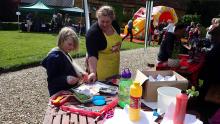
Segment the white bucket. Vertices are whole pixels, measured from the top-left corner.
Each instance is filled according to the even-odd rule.
[[[181,91],[181,90],[177,88],[173,87],[159,87],[157,90],[158,94],[157,103],[158,109],[158,113],[161,114],[166,112],[167,110],[167,109],[172,102],[175,106],[176,102],[176,95],[182,92]]]

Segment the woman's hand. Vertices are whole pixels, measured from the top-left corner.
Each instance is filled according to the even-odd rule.
[[[117,42],[119,43],[116,43],[116,45],[112,46],[112,52],[120,52],[121,44],[121,42]]]
[[[78,82],[83,83],[88,82],[88,75],[89,77],[88,73],[86,73],[82,74],[82,76],[80,77],[80,81]]]
[[[94,73],[90,73],[88,76],[88,82],[95,82],[97,79],[96,74]]]
[[[79,82],[79,78],[77,78],[73,76],[67,76],[67,82],[69,85],[73,85]]]

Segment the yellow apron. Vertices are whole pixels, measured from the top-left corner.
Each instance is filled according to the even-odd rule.
[[[107,78],[114,75],[119,74],[120,58],[120,52],[112,52],[112,46],[116,45],[119,42],[121,42],[121,37],[115,32],[114,34],[107,36],[106,34],[105,37],[107,42],[107,46],[105,50],[99,51],[99,58],[97,64],[97,74],[98,80],[103,81]]]

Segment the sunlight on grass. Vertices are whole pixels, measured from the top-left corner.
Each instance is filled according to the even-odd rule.
[[[39,63],[40,65],[40,62],[47,54],[50,50],[52,48],[56,46],[57,34],[43,33],[31,33],[15,31],[0,31],[0,50],[1,48],[0,55],[0,70],[15,68],[21,66],[30,65],[34,63]],[[72,56],[76,56],[77,57],[81,56],[85,56],[86,52],[85,43],[85,37],[80,37],[80,50],[76,53],[71,53]],[[124,42],[122,46],[122,50],[133,49],[143,47],[145,46],[142,44],[138,44],[126,42]],[[79,54],[80,55],[75,55],[75,54]]]

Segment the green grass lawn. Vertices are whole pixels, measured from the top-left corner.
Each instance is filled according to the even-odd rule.
[[[9,70],[16,70],[30,66],[37,65],[39,65],[41,60],[45,57],[50,49],[56,46],[56,40],[57,34],[39,33],[31,33],[15,31],[0,31],[0,72],[6,71]],[[78,57],[85,56],[86,52],[85,43],[85,37],[80,37],[80,49],[77,53],[72,53],[70,54],[74,57]],[[139,44],[127,42],[123,42],[122,49],[123,50],[133,49],[138,48],[144,47],[144,45],[143,44]]]

